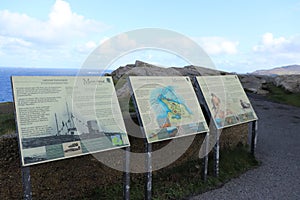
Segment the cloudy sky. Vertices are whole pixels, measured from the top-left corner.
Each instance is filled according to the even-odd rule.
[[[258,69],[264,69],[293,64],[300,64],[300,0],[273,1],[269,0],[259,0],[247,1],[231,0],[227,1],[215,0],[208,1],[194,0],[185,1],[157,0],[148,1],[136,0],[120,1],[112,0],[108,1],[94,0],[79,1],[75,0],[29,0],[25,1],[11,0],[0,0],[0,66],[15,67],[80,68],[87,58],[97,47],[116,35],[133,30],[145,28],[159,28],[174,31],[189,38],[202,47],[214,63],[216,68],[228,71],[243,72],[251,72]],[[134,62],[137,58],[148,62],[168,64],[170,56],[153,50],[141,51],[126,55],[124,62]],[[175,60],[169,65],[184,64],[179,60]]]

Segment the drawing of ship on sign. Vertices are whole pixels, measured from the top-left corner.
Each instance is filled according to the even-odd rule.
[[[61,123],[62,125],[60,129],[59,128],[56,112],[55,115],[55,119],[57,132],[57,136],[60,135],[79,135],[78,131],[77,133],[77,128],[75,127],[74,118],[75,118],[73,114],[69,111],[68,104],[66,101],[67,120],[65,121],[62,120]]]
[[[70,142],[86,140],[91,139],[101,139],[109,141],[114,144],[121,146],[121,142],[116,142],[114,141],[119,138],[123,145],[123,137],[127,134],[120,131],[115,131],[107,130],[101,127],[96,119],[91,119],[83,120],[72,113],[74,112],[69,109],[67,102],[66,107],[62,115],[57,115],[57,113],[54,113],[54,118],[55,120],[52,126],[49,126],[49,130],[53,130],[48,133],[43,133],[36,137],[22,138],[22,144],[23,148],[30,148],[60,144]]]
[[[104,131],[101,131],[99,126],[97,122],[97,120],[90,120],[86,122],[88,123],[87,124],[88,130],[90,134],[104,134]]]

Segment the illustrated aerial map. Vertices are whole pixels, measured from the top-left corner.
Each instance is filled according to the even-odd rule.
[[[161,128],[168,127],[170,127],[172,123],[173,124],[180,122],[181,119],[191,117],[192,113],[192,111],[185,105],[184,100],[180,98],[172,86],[168,86],[166,87],[158,88],[153,90],[151,93],[150,100],[152,108],[154,109],[157,115],[156,117],[158,123]]]
[[[205,132],[208,130],[204,117],[191,83],[190,79],[186,77],[130,77],[131,86],[135,95],[135,99],[139,110],[148,142],[155,142],[169,139],[175,137],[181,137],[187,135]]]

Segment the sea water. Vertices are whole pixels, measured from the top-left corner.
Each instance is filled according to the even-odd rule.
[[[12,88],[11,83],[10,77],[13,76],[76,76],[80,71],[80,75],[89,76],[99,76],[103,74],[105,74],[99,70],[95,69],[89,70],[87,69],[83,71],[84,70],[74,69],[58,69],[50,68],[52,69],[44,68],[22,68],[4,67],[0,67],[0,103],[3,102],[13,102]],[[107,71],[104,73],[109,73],[112,71]]]

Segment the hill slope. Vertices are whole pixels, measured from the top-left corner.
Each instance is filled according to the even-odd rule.
[[[251,74],[260,75],[285,75],[300,74],[300,65],[290,65],[288,66],[279,67],[275,68],[266,70],[257,70],[251,73]]]

